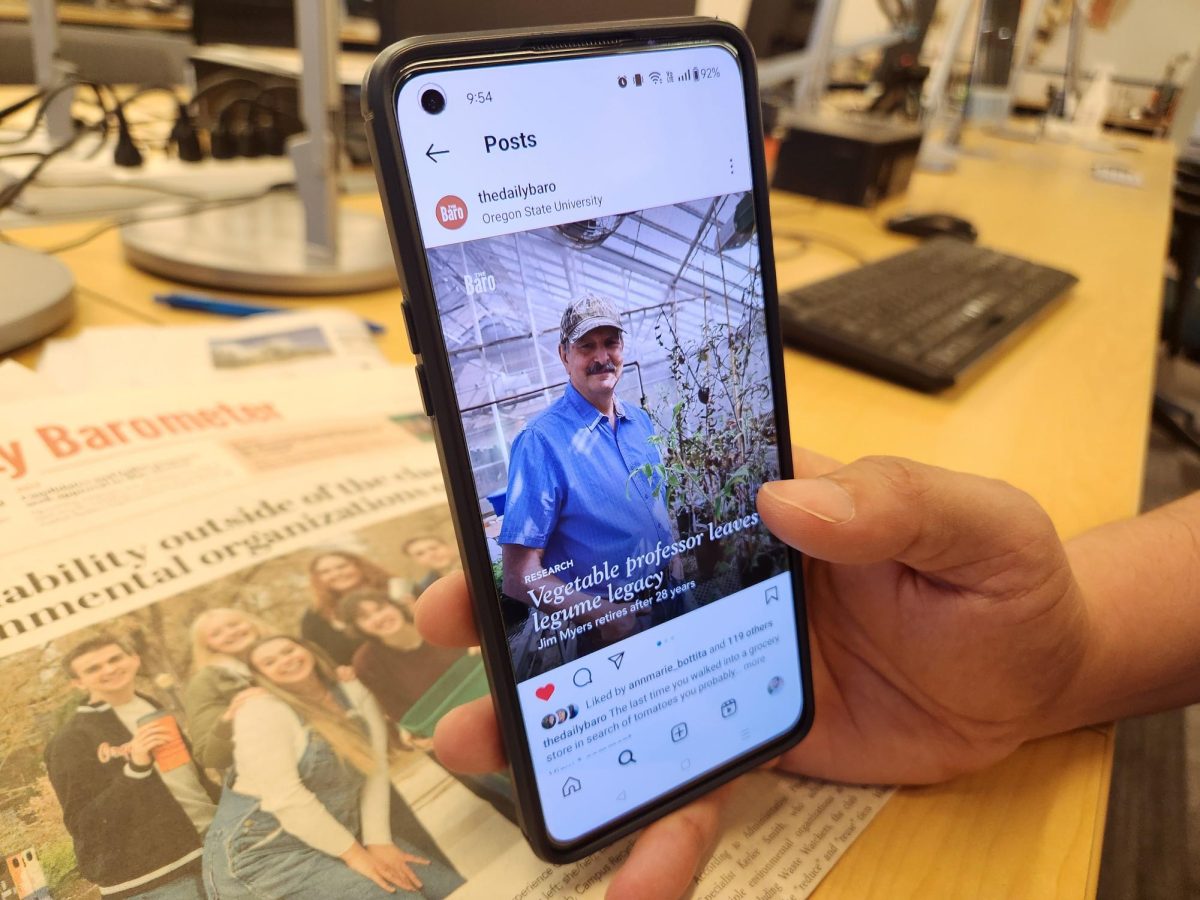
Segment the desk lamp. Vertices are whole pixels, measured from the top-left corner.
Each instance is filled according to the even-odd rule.
[[[1011,129],[1008,122],[1016,78],[1033,56],[1038,26],[1046,0],[1030,0],[1022,5],[1012,0],[963,0],[957,8],[947,33],[942,52],[932,69],[922,99],[927,130],[918,163],[927,170],[946,171],[954,168],[960,153],[958,145],[964,120],[987,127],[991,133],[1024,141],[1032,138],[1026,132]],[[951,110],[947,101],[947,91],[957,52],[966,29],[967,19],[978,7],[978,20],[967,100],[961,109]]]
[[[4,353],[44,337],[69,321],[75,310],[74,279],[69,269],[57,259],[35,251],[0,243],[0,272],[4,273],[4,286],[0,294],[0,353]],[[72,76],[71,67],[60,58],[57,23],[54,0],[30,0],[29,9],[35,79],[40,90],[49,93]],[[64,90],[48,102],[43,117],[51,147],[71,139],[75,127],[71,117],[72,92]]]
[[[69,321],[75,310],[74,279],[67,266],[55,258],[39,252],[0,243],[0,270],[3,274],[4,286],[0,294],[0,355],[44,337]]]
[[[833,43],[841,0],[817,0],[811,26],[804,49],[784,53],[765,59],[758,59],[758,77],[760,89],[766,89],[792,83],[792,103],[789,111],[802,115],[817,114],[828,80],[828,70],[832,57],[851,54],[879,46],[889,46],[904,37],[900,32],[892,31],[878,37],[869,38],[851,45],[835,47]]]
[[[307,132],[292,139],[288,147],[296,172],[297,192],[271,192],[257,200],[126,225],[120,231],[126,259],[134,265],[167,278],[223,289],[309,295],[363,292],[393,286],[397,278],[385,225],[381,217],[339,210],[337,201],[335,124],[342,114],[336,64],[338,49],[338,0],[295,0],[298,45],[301,53],[300,101]]]
[[[74,68],[61,57],[55,4],[57,0],[30,0],[28,8],[35,80],[40,91],[47,94],[74,76]],[[43,119],[45,123],[50,147],[58,146],[69,140],[74,135],[75,127],[71,114],[74,92],[67,90],[59,93],[48,100]]]

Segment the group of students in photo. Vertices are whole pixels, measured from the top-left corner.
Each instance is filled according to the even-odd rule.
[[[412,746],[398,726],[407,711],[462,653],[424,644],[413,625],[413,597],[458,562],[453,549],[437,538],[416,538],[404,546],[430,573],[413,587],[356,554],[336,551],[315,556],[309,570],[315,600],[300,624],[300,637],[286,635],[245,610],[209,608],[192,622],[192,672],[183,699],[186,727],[152,698],[135,690],[142,661],[122,637],[102,632],[76,645],[62,659],[68,679],[87,696],[46,746],[46,766],[73,841],[79,872],[99,887],[102,897],[159,900],[372,897],[404,893],[431,898],[446,897],[464,881],[393,786],[390,777]]]

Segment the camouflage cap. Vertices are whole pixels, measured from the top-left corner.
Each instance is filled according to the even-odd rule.
[[[623,332],[618,311],[611,301],[594,294],[586,294],[569,303],[562,316],[560,327],[560,343],[564,344],[573,343],[595,328],[607,326],[616,328]]]

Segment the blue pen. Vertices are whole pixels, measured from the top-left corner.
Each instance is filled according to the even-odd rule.
[[[180,293],[155,294],[154,301],[172,308],[199,311],[226,317],[247,317],[257,315],[290,311],[287,307],[252,303]],[[371,334],[384,334],[387,328],[378,322],[362,319]]]

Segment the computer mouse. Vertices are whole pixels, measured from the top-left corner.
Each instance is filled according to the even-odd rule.
[[[887,220],[886,227],[891,231],[923,238],[947,236],[973,242],[978,236],[976,228],[967,220],[949,213],[932,212],[928,213],[903,213]]]

